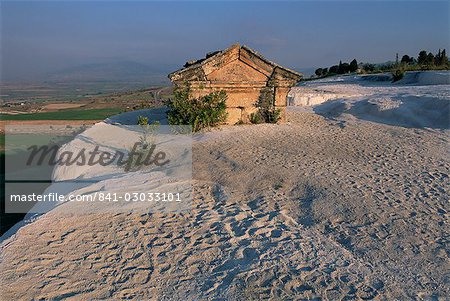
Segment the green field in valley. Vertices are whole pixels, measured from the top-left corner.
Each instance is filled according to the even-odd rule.
[[[103,109],[79,110],[64,110],[53,112],[43,112],[39,113],[19,114],[15,115],[7,114],[0,114],[0,120],[100,120],[120,113],[123,111],[119,108],[105,108]]]

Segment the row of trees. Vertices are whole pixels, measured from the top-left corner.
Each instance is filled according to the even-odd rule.
[[[354,59],[349,63],[344,62],[343,64],[341,60],[338,65],[334,65],[328,68],[319,68],[315,70],[315,74],[319,77],[328,76],[328,75],[343,74],[347,73],[356,72],[358,69],[358,63],[356,59]]]
[[[438,52],[435,56],[430,52],[428,52],[424,50],[420,51],[417,59],[408,55],[403,55],[401,59],[400,63],[406,65],[411,65],[434,66],[444,66],[449,63],[448,62],[448,58],[446,54],[446,50],[444,48],[441,52],[440,48]]]
[[[358,71],[365,73],[388,72],[395,70],[400,69],[404,71],[413,70],[440,69],[448,69],[450,65],[445,49],[439,51],[435,54],[424,50],[420,51],[417,58],[412,57],[408,55],[404,54],[399,62],[397,53],[396,63],[377,64],[379,65],[368,63],[358,65],[358,64],[355,58],[350,64],[340,62],[339,65],[335,65],[328,68],[318,68],[315,72],[316,76],[321,77],[339,74],[351,73]]]
[[[438,54],[437,52],[435,56],[430,52],[428,53],[424,50],[420,51],[417,59],[417,63],[418,65],[439,66],[444,66],[449,64],[447,54],[446,56],[446,51],[444,48],[443,50],[439,49]],[[407,57],[409,56],[405,54],[402,58],[401,62],[403,63],[412,64],[416,63],[414,58]]]
[[[401,69],[402,71],[415,70],[442,69],[448,69],[450,66],[445,48],[444,50],[439,49],[435,55],[432,53],[424,50],[420,51],[417,58],[411,57],[408,55],[403,55],[399,63],[398,59],[398,55],[395,63],[389,63],[381,65],[367,64],[362,64],[362,70],[365,72],[383,72]]]

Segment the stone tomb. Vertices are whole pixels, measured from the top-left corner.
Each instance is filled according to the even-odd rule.
[[[256,104],[262,95],[270,95],[273,99],[274,105],[281,110],[281,122],[286,121],[285,112],[287,104],[287,95],[290,89],[294,85],[302,78],[301,74],[274,63],[266,59],[261,55],[248,47],[236,44],[227,49],[207,54],[205,58],[197,61],[188,61],[183,68],[168,75],[170,79],[177,87],[189,83],[191,87],[191,97],[197,98],[215,91],[225,90],[228,97],[226,105],[228,113],[227,124],[234,124],[240,121],[248,123],[250,114],[257,111]]]

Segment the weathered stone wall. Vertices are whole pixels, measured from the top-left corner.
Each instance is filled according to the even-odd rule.
[[[190,82],[191,88],[191,97],[195,99],[213,92],[223,90],[226,92],[228,97],[226,102],[228,114],[227,124],[235,124],[241,120],[246,123],[250,122],[250,114],[257,111],[256,103],[257,103],[261,95],[262,90],[267,88],[264,82],[258,84],[254,83],[252,85],[243,83],[237,83],[232,86],[224,84],[216,84],[205,82]],[[287,104],[287,95],[290,89],[289,87],[274,87],[274,99],[275,107],[281,110],[281,117],[280,122],[285,122],[285,112]]]
[[[265,88],[265,82],[249,84],[241,83],[237,83],[233,85],[227,84],[222,84],[203,82],[191,82],[191,95],[194,99],[208,94],[212,92],[223,90],[227,93],[227,102],[226,102],[228,114],[227,123],[230,124],[235,124],[241,120],[244,122],[250,122],[249,118],[250,114],[257,111],[256,104],[261,94],[261,90]]]

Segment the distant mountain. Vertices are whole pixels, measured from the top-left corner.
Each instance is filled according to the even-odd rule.
[[[314,73],[317,68],[313,67],[296,67],[298,68],[294,68],[294,70],[299,72],[303,74],[304,78],[311,77],[309,76],[314,75]]]
[[[378,63],[373,64],[377,67],[389,66],[395,64],[395,61],[388,61],[380,63]]]
[[[113,61],[115,62],[97,63],[85,64],[63,69],[56,72],[49,73],[46,78],[50,82],[103,82],[132,83],[136,84],[140,83],[148,85],[153,85],[168,84],[169,82],[167,74],[177,69],[176,66],[156,65],[148,65],[131,61]]]

